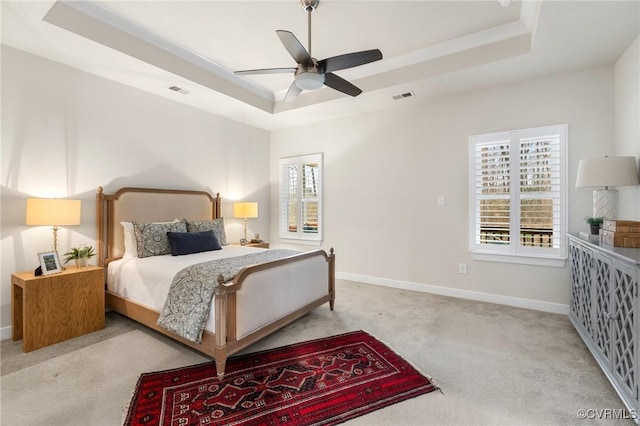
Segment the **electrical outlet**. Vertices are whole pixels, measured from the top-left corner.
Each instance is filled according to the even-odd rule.
[[[458,267],[459,273],[463,274],[467,274],[467,264],[465,263],[459,263]]]

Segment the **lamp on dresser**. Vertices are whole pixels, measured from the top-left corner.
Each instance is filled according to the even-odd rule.
[[[258,218],[258,202],[238,202],[233,204],[234,210],[234,217],[237,218],[244,219],[244,238],[240,240],[241,245],[245,245],[248,243],[247,236],[247,218]]]
[[[53,226],[53,245],[54,251],[57,251],[57,232],[59,226],[73,226],[81,224],[81,200],[28,198],[26,206],[26,225],[33,226]]]
[[[638,174],[635,157],[606,157],[600,157],[580,160],[578,170],[576,182],[576,187],[594,187],[593,196],[593,218],[617,219],[618,197],[618,190],[610,187],[627,186],[631,186],[638,185]]]

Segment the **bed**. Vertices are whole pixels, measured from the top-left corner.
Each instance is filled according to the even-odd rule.
[[[333,311],[335,298],[335,256],[332,248],[329,253],[320,249],[287,255],[279,259],[242,267],[231,280],[219,275],[213,284],[214,292],[206,327],[199,343],[180,336],[157,324],[163,308],[159,306],[156,285],[167,285],[159,272],[145,284],[141,275],[143,271],[160,271],[160,264],[177,271],[186,262],[200,263],[208,254],[200,253],[177,256],[166,255],[132,259],[130,255],[131,244],[129,232],[125,233],[123,223],[172,223],[186,218],[193,223],[207,223],[224,221],[220,214],[221,200],[218,193],[215,197],[205,191],[143,188],[123,188],[109,195],[100,187],[96,195],[97,233],[97,263],[106,269],[106,304],[110,309],[147,326],[215,359],[218,378],[224,378],[226,358],[326,303]],[[211,252],[213,257],[236,256],[270,250],[229,245],[221,240],[222,249]],[[118,275],[121,270],[129,270],[128,275]]]

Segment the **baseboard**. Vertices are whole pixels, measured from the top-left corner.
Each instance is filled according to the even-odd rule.
[[[472,291],[454,288],[431,285],[362,275],[340,272],[336,272],[336,278],[364,283],[420,292],[467,299],[511,306],[553,313],[568,315],[570,306],[562,304],[541,301]]]
[[[0,340],[7,340],[11,339],[12,333],[12,326],[6,326],[8,327],[4,327],[0,328]]]

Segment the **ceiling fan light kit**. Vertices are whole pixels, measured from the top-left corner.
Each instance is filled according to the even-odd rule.
[[[289,102],[295,100],[303,90],[315,90],[320,88],[324,85],[351,96],[358,96],[362,90],[332,72],[362,65],[382,59],[382,54],[380,50],[376,49],[350,53],[324,59],[319,61],[311,57],[311,14],[318,6],[320,0],[299,0],[308,15],[308,36],[309,40],[308,51],[291,32],[283,30],[276,30],[276,33],[284,46],[298,65],[298,67],[259,69],[235,71],[235,74],[242,75],[268,74],[294,72],[294,81],[287,92],[284,101]]]
[[[299,89],[304,90],[315,90],[321,88],[325,83],[325,78],[323,74],[316,72],[312,72],[304,71],[296,74],[294,78],[295,80],[295,84]]]

